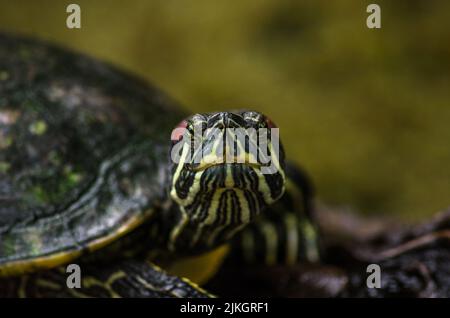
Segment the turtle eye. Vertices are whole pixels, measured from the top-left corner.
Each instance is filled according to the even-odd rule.
[[[266,119],[266,124],[269,129],[272,128],[277,128],[277,126],[271,119],[267,118]]]
[[[171,136],[171,140],[174,142],[177,142],[181,140],[186,131],[188,124],[188,123],[185,119],[178,124],[172,132]]]

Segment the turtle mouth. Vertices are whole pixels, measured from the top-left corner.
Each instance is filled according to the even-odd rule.
[[[217,167],[224,167],[224,168],[229,166],[231,167],[234,165],[241,165],[247,167],[249,167],[255,169],[260,169],[265,165],[257,163],[241,162],[240,162],[236,160],[233,162],[213,162],[209,163],[193,164],[189,164],[187,165],[187,169],[194,172],[204,171],[210,168]]]
[[[197,172],[206,170],[213,167],[231,167],[236,166],[249,167],[255,169],[260,169],[267,165],[254,161],[250,161],[248,157],[238,156],[230,156],[232,157],[218,158],[220,157],[206,158],[198,163],[187,163],[186,166],[187,169],[193,172]]]
[[[205,195],[208,191],[225,190],[245,190],[258,191],[250,186],[258,183],[257,179],[261,177],[260,169],[261,165],[257,164],[239,163],[212,163],[207,165],[203,165],[190,172],[194,174],[201,184],[205,185],[203,188]]]

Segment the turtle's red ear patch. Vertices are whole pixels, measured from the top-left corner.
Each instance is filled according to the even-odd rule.
[[[270,129],[271,128],[278,128],[277,126],[271,119],[267,118],[266,117],[266,121],[265,119],[268,128]]]
[[[171,136],[171,140],[174,142],[177,142],[181,140],[186,131],[186,130],[188,123],[185,119],[178,124],[172,132]]]

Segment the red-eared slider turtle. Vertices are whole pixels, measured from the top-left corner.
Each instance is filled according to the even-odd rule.
[[[0,276],[10,295],[28,296],[31,291],[39,288],[41,295],[110,296],[204,296],[209,295],[186,279],[169,275],[152,263],[169,264],[182,257],[204,253],[227,243],[232,254],[244,262],[293,263],[299,260],[317,261],[318,252],[315,228],[309,217],[311,190],[302,173],[292,166],[285,164],[283,149],[267,153],[275,170],[270,173],[261,173],[268,164],[259,157],[254,161],[248,160],[252,146],[265,151],[252,134],[236,147],[234,157],[244,161],[222,162],[227,154],[216,147],[217,134],[205,134],[199,139],[194,138],[194,128],[204,132],[213,127],[224,137],[228,128],[262,129],[275,127],[268,118],[255,111],[220,112],[188,116],[159,90],[104,63],[38,41],[0,34]],[[68,290],[61,276],[67,263],[88,264],[82,270],[82,288]],[[186,157],[186,151],[198,152],[202,152],[201,161],[195,161],[196,156]],[[26,274],[43,272],[39,279],[28,279]],[[178,161],[169,155],[179,153]],[[269,134],[269,141],[276,139]]]

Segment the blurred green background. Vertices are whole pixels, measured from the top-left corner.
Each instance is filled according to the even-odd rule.
[[[314,178],[320,199],[331,204],[351,206],[365,213],[383,213],[410,218],[424,217],[450,205],[450,1],[279,1],[144,0],[136,1],[46,1],[0,0],[0,30],[19,32],[50,40],[114,63],[146,78],[167,92],[193,112],[235,108],[253,108],[268,114],[279,126],[288,156],[304,166]],[[382,30],[371,30],[366,27],[366,6],[372,2],[379,3],[382,11]],[[66,29],[66,6],[74,2],[81,6],[82,30]]]

